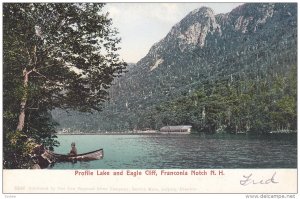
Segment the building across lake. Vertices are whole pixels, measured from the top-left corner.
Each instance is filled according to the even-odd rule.
[[[147,129],[149,128],[138,130],[134,129],[133,131],[99,131],[101,130],[95,131],[85,132],[78,130],[73,130],[69,128],[67,129],[62,129],[58,130],[57,134],[60,135],[100,135],[104,134],[109,135],[116,135],[129,134],[127,135],[134,134],[190,134],[191,132],[192,126],[190,125],[179,125],[177,126],[165,126],[161,128],[159,129],[161,130]]]
[[[191,130],[192,126],[190,125],[181,125],[177,126],[165,126],[160,129],[160,132],[163,134],[190,134],[191,132]]]

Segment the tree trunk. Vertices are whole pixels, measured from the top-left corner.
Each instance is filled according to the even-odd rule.
[[[25,121],[25,110],[27,101],[28,87],[28,81],[29,73],[26,68],[23,71],[24,78],[23,82],[23,86],[24,92],[20,105],[20,111],[18,123],[16,131],[22,131],[24,127]]]

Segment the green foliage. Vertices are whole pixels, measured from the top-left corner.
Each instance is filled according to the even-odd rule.
[[[67,116],[57,109],[53,115],[61,121],[63,126],[81,130],[82,131],[95,131],[95,129],[113,131],[120,130],[145,129],[149,128],[154,129],[158,129],[166,125],[180,125],[185,124],[193,126],[194,131],[198,132],[217,133],[236,133],[243,132],[259,134],[272,131],[289,130],[297,130],[297,78],[296,65],[288,66],[285,73],[279,74],[275,73],[269,74],[260,79],[244,78],[237,78],[234,82],[230,78],[207,83],[201,86],[193,92],[162,103],[142,109],[138,109],[133,112],[129,111],[124,113],[112,110],[103,112],[102,115],[93,115],[94,124],[91,124],[91,117],[88,115],[80,115],[72,113],[68,121],[64,120]],[[81,126],[66,126],[76,120]],[[82,124],[90,124],[88,129]]]
[[[4,52],[5,78],[20,84],[21,80],[15,80],[17,76],[21,76],[23,70],[32,71],[30,77],[29,94],[29,98],[39,98],[35,104],[42,103],[50,109],[57,107],[64,108],[70,108],[82,111],[87,111],[93,109],[101,109],[100,104],[107,99],[108,95],[107,90],[115,77],[122,73],[126,65],[115,52],[119,49],[117,45],[121,40],[116,36],[117,31],[111,28],[112,21],[104,14],[100,14],[104,4],[85,3],[67,4],[60,4],[42,3],[40,4],[4,4],[3,28],[4,30]],[[22,85],[20,85],[18,93],[22,92]],[[11,85],[5,84],[5,88]]]
[[[61,122],[61,128],[78,129],[82,131],[128,130],[135,129],[151,128],[158,129],[164,125],[191,124],[196,131],[212,132],[228,132],[232,133],[243,132],[263,133],[273,130],[290,129],[296,129],[296,118],[297,80],[297,7],[293,4],[275,3],[277,4],[246,4],[225,15],[216,15],[216,22],[220,25],[221,35],[214,31],[205,36],[205,45],[201,47],[182,43],[176,32],[183,33],[186,27],[193,27],[195,21],[210,20],[210,15],[203,18],[189,15],[178,23],[166,37],[151,47],[148,54],[131,68],[128,73],[116,81],[110,91],[111,103],[106,103],[103,112],[91,115],[74,112],[67,114],[57,109],[53,112],[54,118]],[[239,24],[241,17],[245,17],[245,13],[249,18],[249,24],[244,24],[246,32],[234,28],[231,24]],[[151,68],[159,58],[163,60],[153,71]],[[267,17],[266,23],[261,23],[261,16]],[[274,8],[274,13],[271,17],[268,13]]]
[[[28,138],[26,134],[22,132],[16,131],[12,131],[10,132],[5,132],[3,139],[3,143],[5,147],[3,147],[3,152],[4,156],[3,161],[3,168],[8,169],[15,169],[19,168],[26,169],[30,167],[32,163],[29,155],[33,148],[35,144],[34,140],[30,139],[28,141],[27,137]]]
[[[250,80],[251,79],[232,82],[230,87],[227,80],[205,86],[213,91],[209,91],[200,89],[192,94],[169,102],[164,103],[151,112],[146,113],[144,117],[148,119],[148,115],[154,115],[162,121],[162,125],[191,124],[197,132],[202,131],[212,133],[226,131],[230,133],[246,132],[259,133],[265,133],[278,130],[297,130],[296,87],[296,79],[297,73],[294,73],[294,65],[291,71],[280,76],[269,77],[263,81]],[[241,85],[245,85],[245,89],[242,93],[240,90]],[[278,88],[278,82],[287,82],[282,84]],[[252,91],[255,87],[255,92]]]
[[[199,87],[192,93],[183,95],[174,99],[148,107],[144,109],[140,108],[134,112],[128,111],[126,113],[110,111],[101,113],[104,115],[93,115],[95,122],[88,128],[84,127],[83,124],[90,124],[90,115],[84,115],[72,114],[70,121],[64,121],[65,115],[58,116],[59,110],[56,110],[55,117],[63,121],[63,125],[71,124],[71,120],[81,122],[81,127],[77,126],[73,128],[85,131],[95,131],[96,128],[103,130],[113,131],[117,130],[148,129],[146,128],[158,129],[166,125],[192,125],[195,132],[218,133],[236,133],[243,132],[259,134],[272,131],[289,130],[297,130],[297,78],[296,65],[290,65],[284,73],[280,74],[276,73],[271,74],[267,74],[259,79],[251,78],[240,78],[236,77],[237,81],[230,78],[207,83]]]
[[[50,113],[54,108],[75,109],[81,111],[101,110],[102,103],[108,99],[108,93],[107,89],[111,86],[113,79],[123,73],[127,64],[120,59],[117,53],[120,40],[117,36],[117,30],[111,27],[112,21],[102,10],[103,4],[95,3],[4,3],[3,8],[3,107],[4,117],[3,121],[5,142],[4,143],[4,164],[6,168],[23,168],[28,154],[28,147],[23,138],[37,143],[41,143],[50,148],[59,144],[55,140],[55,124]],[[22,132],[15,132],[19,117],[21,101],[26,101],[25,114],[25,123]],[[28,86],[24,82],[24,72],[28,74]]]

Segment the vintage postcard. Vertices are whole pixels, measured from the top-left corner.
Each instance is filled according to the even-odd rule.
[[[245,194],[247,198],[296,198],[298,192],[297,153],[297,36],[298,4],[293,2],[239,3],[202,2],[184,3],[103,3],[97,2],[67,3],[16,3],[2,3],[3,60],[2,64],[3,104],[2,194],[7,198],[16,198],[14,194],[109,193],[156,193]]]

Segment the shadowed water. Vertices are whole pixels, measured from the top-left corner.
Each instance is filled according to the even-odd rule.
[[[78,153],[82,153],[92,151],[100,148],[104,148],[104,159],[87,162],[67,163],[56,163],[51,169],[185,169],[208,168],[297,168],[297,139],[295,135],[270,136],[266,137],[251,137],[244,135],[221,136],[217,135],[210,136],[204,135],[201,136],[197,135],[59,135],[58,139],[61,144],[58,148],[55,148],[55,152],[65,154],[69,152],[71,142],[76,142]]]

